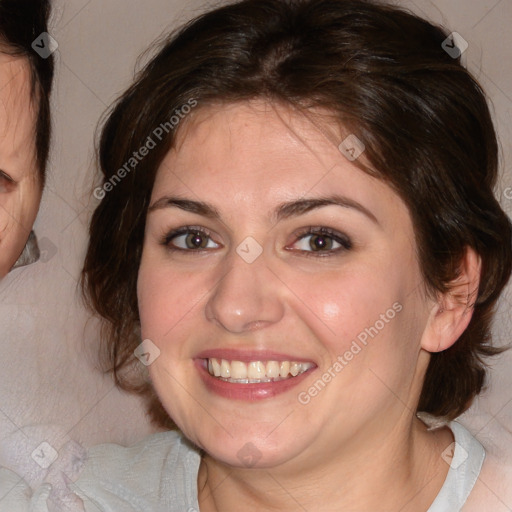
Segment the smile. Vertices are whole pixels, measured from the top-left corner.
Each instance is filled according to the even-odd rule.
[[[215,358],[207,358],[207,365],[208,372],[211,376],[223,381],[239,384],[245,384],[273,382],[291,379],[300,375],[315,366],[314,363],[308,362],[284,361],[268,360],[270,361],[254,361],[246,362],[235,360],[230,360]]]

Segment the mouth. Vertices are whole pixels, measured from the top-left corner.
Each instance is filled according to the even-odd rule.
[[[314,362],[305,360],[297,360],[291,357],[268,352],[242,352],[227,350],[221,350],[199,355],[195,362],[196,367],[207,390],[218,396],[232,400],[253,401],[274,397],[295,387],[312,373],[318,367]]]
[[[267,361],[258,360],[247,362],[236,360],[230,360],[215,358],[206,358],[206,367],[209,374],[214,377],[226,382],[241,384],[247,384],[276,382],[294,378],[309,370],[315,366],[312,362],[282,361],[271,360]]]

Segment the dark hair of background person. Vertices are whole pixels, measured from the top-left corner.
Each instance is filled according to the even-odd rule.
[[[316,108],[330,111],[347,133],[354,133],[366,146],[364,156],[369,166],[360,159],[353,163],[390,185],[406,203],[411,214],[426,292],[432,297],[453,288],[466,247],[472,247],[482,258],[481,281],[469,326],[451,348],[431,355],[417,410],[452,419],[464,412],[484,386],[487,366],[484,359],[505,349],[492,346],[490,327],[498,297],[508,281],[512,268],[511,223],[492,192],[498,179],[498,145],[486,97],[470,73],[441,47],[449,32],[399,8],[365,0],[247,0],[224,6],[196,18],[166,40],[157,56],[138,74],[135,82],[113,106],[104,125],[99,143],[99,162],[104,183],[111,179],[161,122],[167,121],[174,111],[194,98],[200,106],[262,98],[298,109],[307,114]],[[134,350],[140,342],[136,286],[143,244],[145,220],[156,172],[175,139],[177,130],[172,131],[125,177],[117,182],[97,206],[90,223],[90,240],[82,275],[82,290],[88,306],[103,318],[104,362],[121,388],[147,396],[151,418],[158,426],[174,427],[147,380],[137,377]]]
[[[42,184],[44,185],[46,168],[51,137],[50,97],[54,72],[54,60],[52,55],[44,59],[32,49],[32,43],[41,33],[46,32],[51,8],[49,0],[0,0],[0,51],[8,54],[27,58],[30,65],[32,85],[32,97],[38,104],[37,124],[35,128],[36,138],[36,156]]]

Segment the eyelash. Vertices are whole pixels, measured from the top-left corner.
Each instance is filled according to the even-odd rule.
[[[323,236],[331,239],[342,246],[338,248],[329,250],[308,251],[300,250],[306,257],[331,257],[352,249],[353,245],[350,239],[345,235],[325,227],[317,227],[311,226],[295,234],[298,242],[308,236]],[[178,236],[189,234],[197,234],[205,236],[211,239],[211,233],[207,229],[196,226],[187,226],[171,231],[163,237],[161,244],[167,248],[170,252],[202,253],[210,249],[185,249],[171,246],[171,241]]]

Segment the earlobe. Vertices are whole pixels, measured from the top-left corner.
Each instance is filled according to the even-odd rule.
[[[440,295],[438,301],[431,310],[423,335],[421,345],[423,349],[429,352],[439,352],[447,349],[455,343],[466,329],[472,317],[474,306],[478,293],[481,271],[481,257],[471,248],[467,246],[465,255],[460,264],[460,274],[449,286],[449,290],[444,294]]]

